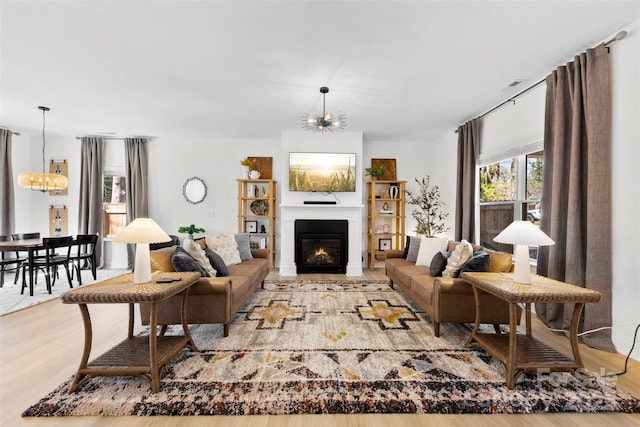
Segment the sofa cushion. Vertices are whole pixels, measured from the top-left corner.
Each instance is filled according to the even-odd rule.
[[[441,251],[446,249],[448,243],[448,239],[444,238],[426,237],[422,237],[421,240],[417,258],[416,265],[421,266],[430,266],[432,260],[435,254]]]
[[[215,277],[217,273],[216,269],[212,266],[204,250],[200,244],[191,239],[184,239],[183,243],[183,247],[188,254],[194,259],[207,274],[207,276],[211,277]]]
[[[456,247],[452,252],[450,256],[447,261],[447,265],[445,269],[442,274],[443,277],[456,277],[459,271],[467,260],[470,258],[473,253],[473,249],[471,244],[465,240],[462,240]]]
[[[467,260],[460,270],[456,277],[465,272],[486,272],[490,264],[490,256],[488,252],[484,249],[480,249],[475,251],[471,257]]]
[[[395,276],[395,274],[397,267],[406,265],[410,264],[405,260],[407,259],[399,258],[386,258],[385,263],[385,269],[388,276]]]
[[[224,277],[229,275],[227,267],[222,257],[208,247],[204,249],[206,257],[210,260],[209,261],[212,266],[216,271],[216,277]]]
[[[237,244],[240,257],[242,261],[249,260],[253,259],[250,246],[250,238],[248,233],[239,233],[234,235]]]
[[[223,234],[215,236],[206,236],[206,246],[221,256],[227,266],[238,264],[242,261],[240,257],[236,240],[234,234]]]
[[[452,252],[448,251],[438,251],[434,256],[431,261],[430,266],[430,276],[435,277],[443,276],[441,275],[447,265],[447,261]]]
[[[171,272],[175,271],[172,264],[172,257],[177,247],[178,246],[171,246],[165,247],[156,250],[150,251],[151,268],[153,272],[159,271],[164,272]]]
[[[409,251],[408,249],[406,260],[409,262],[414,263],[416,262],[420,246],[421,240],[421,238],[416,236],[409,236]]]
[[[408,254],[410,242],[410,237],[412,236],[406,236],[406,240],[403,252],[401,256],[401,258],[406,259]]]
[[[172,264],[175,271],[178,272],[194,271],[200,273],[202,277],[207,277],[207,274],[193,258],[181,247],[177,247],[174,252],[172,258]]]
[[[397,280],[408,286],[410,283],[412,277],[420,275],[429,275],[429,267],[421,266],[417,266],[412,263],[407,263],[406,265],[397,267],[395,273]]]
[[[410,283],[409,281],[411,290],[420,300],[420,305],[425,305],[430,306],[433,304],[434,282],[434,278],[428,275],[418,275],[412,277]]]
[[[487,271],[492,272],[510,272],[512,267],[512,258],[511,254],[506,253],[502,252],[490,251],[490,263]]]

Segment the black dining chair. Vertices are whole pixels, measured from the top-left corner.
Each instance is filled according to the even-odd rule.
[[[75,253],[72,253],[71,258],[73,265],[72,277],[74,272],[77,272],[79,286],[83,285],[82,284],[81,270],[90,267],[94,281],[97,277],[97,265],[95,248],[99,238],[98,234],[78,234],[74,242],[74,245],[77,249]]]
[[[59,237],[43,238],[42,241],[45,254],[44,256],[33,259],[33,267],[36,274],[40,271],[44,272],[48,294],[52,294],[52,287],[55,283],[57,267],[64,266],[65,268],[70,288],[72,288],[72,278],[70,270],[70,266],[71,260],[70,256],[73,240],[73,236],[66,236],[64,237]],[[23,273],[21,295],[24,291],[27,286],[26,279],[26,269],[30,267],[28,259],[22,266]],[[58,249],[61,254],[55,254]]]
[[[0,253],[0,287],[4,286],[4,278],[5,272],[15,271],[14,284],[18,284],[19,275],[22,264],[27,259],[23,257],[19,257],[17,250],[14,257],[7,257],[5,250]],[[5,235],[0,235],[0,241],[10,241],[10,237]]]

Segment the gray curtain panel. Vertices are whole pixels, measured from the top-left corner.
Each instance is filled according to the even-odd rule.
[[[479,142],[480,119],[473,119],[458,128],[458,152],[457,175],[456,209],[455,216],[455,238],[458,242],[464,239],[471,242],[475,241],[476,182],[476,168],[478,156]]]
[[[557,244],[539,249],[537,272],[541,275],[598,291],[603,295],[598,304],[586,304],[579,331],[588,331],[612,325],[611,304],[612,258],[611,241],[611,121],[609,60],[607,50],[603,44],[574,58],[574,61],[560,67],[547,77],[544,137],[544,160],[541,227]],[[573,305],[538,304],[535,309],[541,320],[551,328],[569,330]],[[602,350],[613,351],[610,328],[581,337],[585,344]]]
[[[12,161],[12,154],[11,150],[12,144],[12,132],[7,129],[0,129],[0,235],[5,235],[9,236],[14,233],[15,225],[15,206]]]
[[[99,237],[95,250],[98,267],[103,265],[102,256],[103,220],[102,190],[104,138],[84,137],[81,140],[80,188],[78,216],[78,234],[90,234],[97,233]]]
[[[127,223],[130,223],[133,219],[141,217],[148,217],[148,153],[147,144],[148,140],[143,138],[125,138],[126,187]],[[128,265],[130,269],[134,266],[135,253],[135,249],[133,245],[128,245]]]

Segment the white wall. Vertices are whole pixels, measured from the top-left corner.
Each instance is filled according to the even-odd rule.
[[[612,334],[613,342],[619,352],[627,354],[631,348],[635,329],[640,322],[640,273],[636,264],[640,256],[640,227],[637,222],[640,209],[640,169],[637,165],[640,158],[640,98],[639,80],[640,38],[638,34],[639,20],[626,28],[630,35],[611,46],[612,114],[612,234],[613,238],[612,261],[613,265],[612,300],[613,311]],[[483,159],[495,160],[501,151],[506,158],[523,147],[534,147],[543,136],[545,84],[518,98],[515,104],[508,104],[484,118],[481,132],[482,148],[488,151],[482,153]],[[640,348],[635,348],[632,357],[640,360]]]

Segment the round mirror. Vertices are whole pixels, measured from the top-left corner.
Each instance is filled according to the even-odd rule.
[[[205,182],[201,178],[195,177],[191,177],[184,183],[183,188],[183,193],[185,198],[188,202],[193,204],[197,204],[201,202],[206,198],[207,192],[207,188]]]

